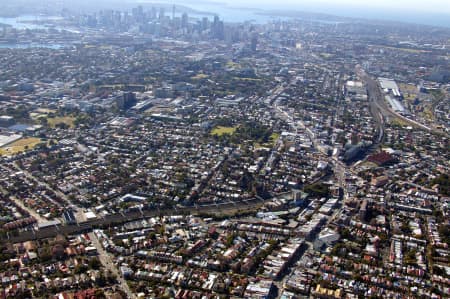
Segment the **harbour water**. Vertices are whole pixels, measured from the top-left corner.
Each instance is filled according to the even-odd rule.
[[[61,19],[60,17],[52,16],[48,16],[26,15],[22,15],[22,16],[10,18],[0,17],[0,24],[8,25],[14,28],[19,29],[45,29],[48,27],[47,26],[39,24],[37,24],[37,22],[41,22],[46,20],[50,20]]]
[[[57,44],[34,43],[9,43],[1,44],[0,42],[0,49],[18,49],[37,48],[41,48],[58,49],[62,48],[67,47],[67,45]]]
[[[237,22],[252,21],[255,23],[262,24],[272,20],[277,20],[290,19],[290,17],[284,16],[282,12],[310,12],[313,14],[318,12],[339,17],[344,17],[375,20],[382,20],[445,27],[450,28],[450,15],[443,13],[424,12],[414,11],[388,10],[380,8],[368,9],[363,6],[348,5],[344,6],[336,4],[315,2],[304,2],[300,1],[296,4],[285,4],[281,5],[278,1],[258,3],[246,0],[237,3],[229,0],[223,0],[219,2],[211,2],[207,0],[193,3],[186,3],[186,1],[176,0],[171,2],[171,4],[177,4],[186,6],[201,12],[206,12],[219,15],[226,22]],[[154,3],[154,0],[134,0],[138,3]],[[323,22],[327,20],[321,19],[314,19],[314,21]],[[170,1],[160,1],[168,3]]]
[[[0,31],[1,29],[1,24],[9,26],[16,29],[22,30],[27,29],[31,30],[40,29],[48,29],[50,28],[58,30],[65,30],[72,31],[69,29],[52,26],[45,25],[45,21],[49,21],[61,19],[63,18],[56,16],[25,15],[22,16],[10,18],[0,17]],[[39,42],[26,43],[22,42],[16,43],[7,42],[5,43],[0,43],[0,49],[8,48],[11,49],[41,48],[59,49],[71,45],[62,44]]]

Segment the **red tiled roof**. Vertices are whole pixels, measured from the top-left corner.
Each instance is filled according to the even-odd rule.
[[[379,165],[383,165],[390,162],[394,161],[394,157],[388,153],[383,151],[382,152],[375,154],[372,155],[368,157],[368,161],[375,163]]]

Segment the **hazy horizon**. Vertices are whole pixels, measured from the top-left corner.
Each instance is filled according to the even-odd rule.
[[[295,8],[299,9],[304,8],[319,8],[334,7],[338,6],[365,9],[398,10],[397,13],[408,12],[413,12],[450,14],[450,5],[448,1],[444,0],[431,0],[426,2],[417,0],[396,0],[395,2],[387,0],[379,0],[371,2],[367,2],[356,0],[322,0],[316,1],[308,0],[299,2],[295,0],[282,0],[278,1],[268,0],[222,0],[214,1],[211,2],[223,3],[228,5],[244,7],[245,6],[259,6],[262,8],[279,9],[288,8]],[[190,1],[182,1],[187,4],[192,3],[208,2],[210,1],[201,1],[192,0]]]
[[[410,1],[406,0],[401,0],[394,2],[384,0],[368,3],[355,0],[339,0],[335,1],[327,0],[322,0],[316,1],[308,0],[299,2],[295,0],[282,0],[278,1],[268,0],[194,0],[187,1],[172,0],[163,0],[157,2],[171,3],[200,6],[213,4],[224,5],[231,8],[253,8],[265,10],[274,10],[303,11],[329,14],[338,16],[369,19],[375,19],[408,22],[422,24],[436,25],[450,27],[450,4],[442,0],[431,0],[426,2],[415,0]],[[151,0],[130,0],[128,1],[149,2],[156,2]]]
[[[204,11],[218,14],[226,21],[236,21],[235,15],[239,14],[241,19],[245,17],[248,12],[248,19],[254,19],[254,12],[241,9],[233,11],[229,10],[235,8],[244,8],[259,9],[269,11],[300,11],[333,15],[341,17],[394,21],[450,27],[450,4],[443,0],[430,0],[426,2],[415,0],[399,0],[394,2],[386,0],[367,2],[352,0],[320,0],[316,1],[310,0],[299,1],[295,0],[211,0],[98,0],[94,1],[82,0],[75,2],[68,0],[0,0],[0,5],[5,9],[11,6],[28,8],[28,14],[31,5],[43,7],[75,8],[81,11],[92,11],[105,8],[120,9],[128,9],[140,3],[155,4],[176,4],[190,7],[198,11]]]

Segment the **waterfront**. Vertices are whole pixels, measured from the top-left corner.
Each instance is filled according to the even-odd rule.
[[[55,44],[35,43],[16,43],[18,44],[12,43],[9,43],[5,44],[0,44],[0,49],[6,48],[13,49],[18,49],[37,48],[41,48],[58,49],[62,48],[67,46],[68,45],[59,44]]]
[[[184,2],[180,1],[176,1],[172,4],[187,6],[197,12],[190,15],[197,18],[207,17],[211,18],[212,15],[217,15],[221,18],[226,22],[232,23],[245,22],[247,21],[258,24],[264,24],[271,21],[278,20],[284,20],[291,19],[290,17],[278,16],[266,15],[262,14],[265,10],[254,8],[246,8],[230,6],[224,3],[202,3],[198,4],[190,3],[188,5]],[[149,4],[154,2],[149,0],[140,0],[136,2],[139,4]]]
[[[285,5],[281,9],[278,3],[250,3],[247,1],[243,1],[238,4],[232,3],[230,1],[212,2],[205,1],[205,2],[187,4],[182,1],[175,1],[170,4],[187,6],[199,12],[206,12],[203,16],[207,14],[217,14],[227,22],[240,22],[251,21],[258,24],[263,24],[275,20],[306,19],[303,17],[298,17],[294,15],[307,14],[315,15],[319,11],[324,14],[329,14],[332,19],[345,18],[349,18],[373,20],[380,20],[396,22],[402,22],[444,27],[450,27],[450,17],[444,13],[418,12],[398,13],[398,11],[387,11],[380,8],[376,8],[368,10],[357,6],[345,6],[345,8],[338,5],[318,3],[300,3]],[[137,0],[136,3],[152,3],[152,0]],[[313,16],[313,21],[324,22],[330,19],[314,18]]]
[[[23,16],[15,17],[0,17],[0,24],[8,25],[14,28],[19,29],[31,29],[29,30],[38,29],[47,29],[48,27],[49,26],[39,24],[37,23],[42,23],[44,21],[61,19],[61,17],[53,16],[26,15],[21,15]]]

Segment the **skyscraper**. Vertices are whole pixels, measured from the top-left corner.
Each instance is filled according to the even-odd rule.
[[[187,28],[188,26],[188,15],[187,13],[183,13],[182,15],[181,26],[183,28]]]
[[[213,38],[219,39],[222,40],[224,39],[224,25],[223,20],[222,22],[216,14],[214,17],[214,21],[212,27],[212,34]]]
[[[252,52],[256,52],[257,48],[258,37],[256,33],[253,33],[251,37],[251,47],[250,47]]]

